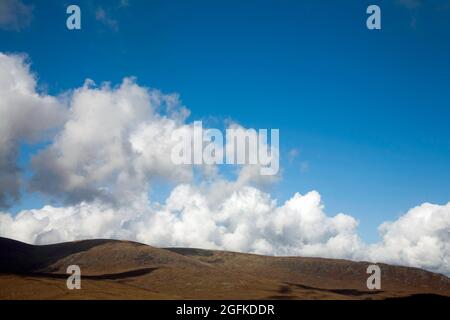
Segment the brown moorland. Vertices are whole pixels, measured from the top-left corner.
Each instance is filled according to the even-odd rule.
[[[36,246],[0,237],[0,299],[347,299],[380,299],[424,296],[433,297],[450,297],[450,279],[446,276],[414,268],[381,264],[381,290],[367,290],[366,283],[368,262],[359,262],[331,259],[296,257],[276,257],[212,250],[180,248],[158,248],[134,242],[113,240],[87,240],[40,246]],[[66,270],[69,265],[79,265],[82,273],[81,290],[68,290],[66,286]]]

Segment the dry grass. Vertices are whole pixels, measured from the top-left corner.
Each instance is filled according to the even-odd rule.
[[[435,294],[450,297],[450,279],[444,276],[418,269],[380,264],[382,271],[382,291],[369,291],[366,287],[366,270],[368,263],[316,258],[288,257],[273,257],[209,250],[172,248],[162,249],[127,241],[99,240],[91,240],[45,246],[33,246],[10,240],[0,238],[0,299],[7,299],[382,299],[394,297],[405,297],[417,294]],[[82,290],[67,290],[65,270],[71,264],[80,265],[82,272]]]

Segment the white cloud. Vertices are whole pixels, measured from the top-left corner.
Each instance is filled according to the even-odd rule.
[[[21,142],[34,142],[43,137],[45,133],[63,123],[65,110],[57,98],[43,94],[39,94],[36,90],[36,83],[35,76],[30,73],[29,66],[26,62],[24,56],[14,55],[7,55],[0,53],[0,169],[0,207],[5,207],[19,199],[20,179],[19,169],[16,163],[18,152],[18,147]]]
[[[31,243],[52,243],[71,240],[101,237],[114,238],[116,231],[120,229],[122,220],[126,218],[126,214],[116,208],[96,202],[96,204],[90,204],[82,203],[77,205],[58,208],[46,206],[38,210],[26,210],[21,212],[14,217],[0,213],[0,233],[2,236],[12,238]]]
[[[450,202],[445,205],[437,205],[425,203],[410,210],[404,215],[394,222],[387,222],[381,225],[379,229],[383,237],[381,243],[371,246],[369,250],[369,256],[371,260],[376,260],[424,268],[445,273],[450,274]]]
[[[147,193],[149,183],[152,178],[161,177],[185,182],[191,178],[191,168],[172,164],[167,158],[174,143],[171,139],[171,132],[181,126],[187,113],[176,96],[163,94],[156,90],[150,90],[139,86],[130,78],[126,78],[119,87],[111,88],[107,83],[98,88],[91,81],[87,81],[83,87],[73,91],[70,103],[70,115],[62,130],[49,147],[37,154],[33,160],[33,167],[36,173],[32,180],[32,189],[60,198],[70,203],[100,199],[107,202],[126,203],[135,201]],[[169,116],[160,115],[162,111],[167,111]]]
[[[222,199],[213,193],[223,193],[222,189],[197,187],[190,184],[181,184],[174,188],[164,204],[159,206],[140,204],[133,207],[117,208],[100,202],[86,203],[60,208],[47,206],[39,210],[26,210],[13,217],[7,214],[0,215],[0,235],[34,243],[47,243],[88,238],[117,238],[135,240],[153,245],[198,247],[283,255],[317,255],[352,258],[354,249],[358,247],[359,240],[355,233],[357,224],[352,217],[342,214],[332,217],[325,216],[318,192],[311,192],[302,196],[298,194],[281,206],[267,194],[255,188],[244,186],[234,190],[230,190]]]
[[[33,6],[24,4],[22,0],[2,0],[0,3],[0,29],[8,30],[19,31],[29,26],[32,20],[33,16]]]

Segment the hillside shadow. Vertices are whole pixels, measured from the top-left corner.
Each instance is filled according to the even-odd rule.
[[[159,268],[145,268],[139,269],[118,273],[105,274],[95,275],[81,275],[81,279],[100,280],[119,280],[129,278],[137,277],[149,274],[158,269]],[[36,272],[20,273],[20,275],[24,276],[28,276],[42,278],[62,279],[66,279],[71,275],[68,274],[44,273]]]
[[[315,291],[331,293],[350,296],[374,295],[382,293],[384,291],[378,290],[370,291],[366,291],[355,289],[340,288],[334,289],[328,289],[309,286],[304,285],[295,283],[285,283],[287,284],[294,287],[306,290],[311,290]]]
[[[70,255],[86,251],[114,240],[105,239],[93,240],[87,240],[75,242],[48,245],[36,246],[5,238],[0,238],[0,273],[27,273],[36,271],[45,268],[62,259]]]

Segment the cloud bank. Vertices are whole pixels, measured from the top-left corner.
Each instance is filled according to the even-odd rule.
[[[198,167],[173,165],[169,158],[174,143],[170,134],[175,130],[192,130],[192,123],[187,122],[188,111],[182,104],[178,96],[139,86],[133,78],[126,78],[119,86],[113,87],[107,84],[97,86],[89,79],[84,85],[69,92],[64,103],[59,98],[37,93],[35,77],[31,74],[25,59],[21,56],[1,54],[0,59],[0,182],[0,204],[8,205],[7,198],[17,199],[21,183],[35,191],[61,201],[63,206],[52,206],[22,211],[15,216],[7,212],[0,213],[0,236],[12,238],[30,243],[43,244],[90,238],[112,238],[133,240],[157,246],[178,246],[220,249],[275,255],[296,255],[367,260],[420,267],[450,275],[450,203],[441,206],[426,203],[410,210],[395,221],[380,225],[382,240],[374,245],[365,244],[358,235],[358,222],[354,217],[341,213],[333,216],[327,215],[319,193],[315,190],[302,195],[297,193],[284,203],[279,203],[262,187],[274,179],[264,180],[255,166],[242,166],[234,180],[224,177],[215,165]],[[29,181],[22,181],[17,165],[18,146],[24,141],[35,142],[50,137],[50,143],[35,154],[31,162],[33,175]],[[158,203],[149,197],[149,190],[158,188],[160,181],[169,181],[173,187],[166,199]]]

